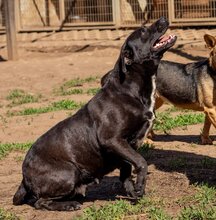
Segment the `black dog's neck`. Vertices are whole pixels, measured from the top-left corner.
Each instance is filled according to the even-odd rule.
[[[160,61],[154,60],[148,60],[148,61],[141,63],[143,64],[134,63],[131,65],[126,66],[126,72],[123,72],[121,67],[121,63],[117,63],[119,64],[115,66],[114,70],[114,78],[118,78],[118,80],[113,80],[113,84],[112,87],[114,90],[114,86],[117,90],[119,90],[125,94],[135,97],[142,100],[148,97],[152,94],[154,87],[153,89],[153,84],[148,82],[152,82],[153,78],[151,78],[155,75],[156,75],[159,62]]]
[[[127,67],[128,72],[136,72],[140,74],[141,75],[151,75],[151,76],[155,74],[156,74],[159,63],[159,60],[149,60],[142,63],[143,64],[134,63],[131,65]]]

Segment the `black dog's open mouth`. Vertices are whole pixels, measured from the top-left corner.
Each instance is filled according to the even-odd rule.
[[[153,50],[157,51],[155,50],[167,49],[172,46],[173,46],[177,38],[175,35],[164,36],[164,35],[162,36],[157,40],[156,41],[153,45]]]

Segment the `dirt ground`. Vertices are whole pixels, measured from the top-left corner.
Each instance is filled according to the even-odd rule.
[[[119,47],[89,47],[79,52],[67,52],[62,48],[45,48],[38,50],[25,47],[19,49],[20,60],[16,61],[0,62],[1,81],[0,92],[0,143],[20,143],[33,142],[41,135],[51,127],[61,120],[67,117],[71,111],[58,111],[36,115],[24,116],[8,116],[6,112],[23,109],[27,107],[34,107],[45,106],[51,102],[63,99],[70,99],[84,102],[90,99],[91,95],[72,95],[64,97],[55,95],[54,89],[58,88],[66,81],[77,77],[84,78],[91,76],[98,76],[99,78],[112,68],[119,54]],[[202,159],[207,158],[216,158],[216,149],[215,145],[203,146],[199,144],[199,135],[203,124],[199,124],[182,128],[178,128],[171,131],[169,135],[158,133],[154,141],[155,149],[152,150],[152,155],[148,159],[149,169],[147,185],[147,195],[153,191],[160,197],[171,203],[167,209],[169,213],[174,214],[178,212],[181,207],[172,202],[182,197],[193,193],[193,184],[199,182],[204,182],[210,184],[216,184],[215,170],[211,168],[207,169],[197,166]],[[13,212],[24,219],[44,219],[48,220],[63,219],[71,219],[75,216],[81,214],[82,210],[75,212],[58,212],[38,211],[26,205],[20,206],[12,206],[12,198],[22,178],[21,173],[22,158],[26,155],[21,152],[12,152],[5,158],[0,161],[0,206],[6,210]],[[103,204],[109,200],[113,200],[118,192],[119,183],[117,178],[118,170],[105,177],[100,185],[91,187],[82,208],[90,206],[94,203],[99,205]],[[184,46],[178,45],[165,54],[164,59],[185,63],[195,61],[208,56],[208,50],[204,47],[204,43],[198,44],[192,42]],[[32,94],[41,94],[42,97],[39,102],[9,107],[10,101],[6,99],[10,91],[15,89],[21,89]],[[190,162],[191,166],[186,168],[179,166],[170,168],[167,161],[179,158],[183,158]],[[2,58],[6,57],[6,52],[4,48],[1,52]],[[215,134],[215,129],[211,128],[211,134]],[[96,86],[99,87],[99,80]]]

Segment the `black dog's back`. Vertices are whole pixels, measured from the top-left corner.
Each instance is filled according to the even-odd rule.
[[[157,89],[158,93],[163,97],[174,104],[189,104],[197,102],[197,80],[202,72],[206,72],[207,64],[206,66],[206,61],[195,62],[195,63],[184,64],[162,60],[160,63],[158,69],[156,81]]]

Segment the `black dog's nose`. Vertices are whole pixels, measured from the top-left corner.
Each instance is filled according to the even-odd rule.
[[[163,16],[159,18],[159,21],[162,22],[168,22],[166,18],[167,17],[163,17]]]
[[[164,17],[160,17],[157,21],[157,25],[156,25],[159,32],[161,32],[164,28],[165,27],[169,25],[169,24],[168,20]]]

